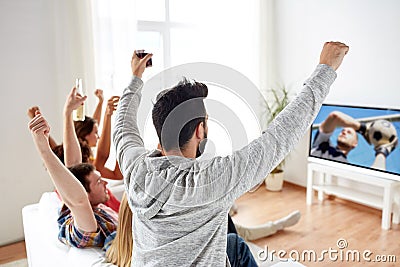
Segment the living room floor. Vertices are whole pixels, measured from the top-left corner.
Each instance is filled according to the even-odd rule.
[[[238,213],[232,217],[234,221],[244,225],[251,226],[264,223],[270,220],[275,220],[285,216],[295,210],[299,210],[302,215],[300,221],[295,225],[268,237],[253,242],[269,252],[283,250],[288,258],[288,254],[295,250],[291,255],[301,257],[303,251],[308,250],[314,251],[319,259],[323,250],[328,250],[324,255],[324,260],[314,262],[314,257],[299,262],[307,266],[400,266],[393,261],[395,256],[396,262],[400,262],[400,225],[392,225],[391,229],[387,231],[381,229],[381,212],[382,211],[337,198],[329,197],[321,204],[316,199],[311,207],[306,205],[306,189],[290,183],[285,183],[282,191],[278,192],[266,191],[264,184],[254,193],[247,193],[236,201]],[[364,251],[366,259],[371,259],[371,263],[362,259]],[[357,260],[356,254],[360,255],[360,262],[352,260]],[[339,242],[339,246],[347,246],[339,250],[337,242]],[[312,253],[305,253],[306,257]],[[375,255],[379,257],[376,261]]]
[[[258,245],[269,252],[282,250],[293,256],[299,255],[306,250],[316,252],[317,259],[323,250],[331,250],[331,255],[325,253],[323,261],[306,260],[301,262],[307,266],[399,266],[394,262],[367,262],[362,259],[362,255],[359,263],[352,261],[356,254],[350,254],[356,251],[362,253],[367,250],[373,254],[367,252],[366,256],[372,260],[378,255],[384,260],[388,261],[394,258],[389,256],[394,254],[396,262],[400,262],[400,225],[392,225],[392,230],[386,231],[381,229],[381,211],[337,198],[328,198],[322,203],[315,202],[312,206],[307,206],[305,202],[305,188],[285,182],[282,192],[272,192],[266,190],[264,184],[253,193],[248,193],[237,200],[238,213],[232,219],[244,225],[252,226],[283,217],[295,210],[299,210],[302,215],[300,221],[295,225],[271,236],[254,241]],[[26,257],[23,241],[15,244],[0,247],[0,264]],[[342,245],[347,243],[347,247],[340,250],[337,244],[339,238]],[[350,261],[346,261],[346,255],[349,255]],[[337,254],[332,250],[338,250]]]

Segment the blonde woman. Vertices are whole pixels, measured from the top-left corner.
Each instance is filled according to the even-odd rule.
[[[116,232],[115,237],[113,241],[106,249],[106,257],[107,261],[121,267],[131,266],[131,259],[133,243],[132,228],[132,213],[130,209],[127,200],[126,195],[124,192],[121,202],[119,212],[119,219]]]

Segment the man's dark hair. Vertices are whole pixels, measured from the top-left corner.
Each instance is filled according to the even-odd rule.
[[[90,193],[90,189],[89,182],[86,178],[89,174],[95,170],[94,166],[90,164],[86,163],[81,163],[79,164],[78,164],[68,168],[71,172],[81,183],[84,187],[86,191],[86,192]]]
[[[190,139],[199,123],[206,123],[206,111],[203,100],[208,96],[208,89],[205,84],[183,78],[175,87],[163,91],[157,95],[157,98],[152,111],[152,118],[161,146],[167,151],[178,148],[183,149],[186,144]]]

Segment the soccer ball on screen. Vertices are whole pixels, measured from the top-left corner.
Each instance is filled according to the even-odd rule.
[[[381,145],[387,144],[392,142],[397,136],[397,132],[395,128],[392,123],[386,120],[378,120],[374,122],[370,125],[369,132],[369,139],[374,146],[377,147]]]

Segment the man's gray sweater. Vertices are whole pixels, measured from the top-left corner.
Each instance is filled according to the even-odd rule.
[[[143,86],[142,80],[134,76],[120,100],[113,137],[117,150],[117,156],[123,175],[130,206],[133,212],[133,222],[132,227],[134,239],[132,266],[226,266],[227,226],[227,214],[234,201],[243,194],[262,181],[271,170],[281,162],[304,134],[314,119],[336,76],[335,70],[326,65],[318,65],[316,69],[297,96],[276,118],[268,127],[263,135],[243,148],[226,157],[217,157],[206,160],[199,160],[175,156],[162,157],[158,151],[146,151],[137,126],[137,113],[141,97],[141,90]]]

